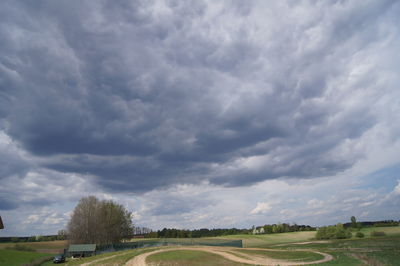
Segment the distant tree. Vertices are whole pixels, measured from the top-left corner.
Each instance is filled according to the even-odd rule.
[[[355,216],[351,216],[351,227],[356,228],[357,227],[357,223],[356,218]]]
[[[92,195],[81,199],[75,208],[68,224],[68,238],[73,243],[84,243],[107,244],[118,242],[127,237],[131,236],[133,232],[133,227],[131,219],[131,213],[126,210],[123,206],[112,201],[105,200],[101,201]]]
[[[56,238],[58,240],[66,240],[67,238],[67,230],[59,230]]]

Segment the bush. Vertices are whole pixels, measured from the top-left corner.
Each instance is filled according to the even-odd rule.
[[[361,232],[357,232],[355,236],[359,238],[363,238],[364,236],[365,235]]]
[[[335,226],[328,226],[322,227],[317,230],[316,237],[318,239],[343,239],[350,238],[352,237],[352,233],[348,230],[344,228],[342,224],[338,224]]]
[[[385,232],[381,231],[373,231],[369,234],[373,237],[375,237],[386,236]]]

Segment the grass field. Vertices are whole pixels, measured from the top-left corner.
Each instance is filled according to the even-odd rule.
[[[1,249],[0,252],[0,265],[9,266],[18,266],[23,264],[32,262],[43,258],[47,258],[52,256],[52,254],[41,253],[33,252],[20,251],[14,250],[5,249]]]
[[[242,250],[238,249],[237,252],[244,253],[250,255],[254,255],[271,258],[274,259],[286,260],[295,261],[302,261],[306,262],[319,260],[324,258],[323,257],[323,256],[319,254],[311,252],[303,251],[276,251],[264,250],[266,251],[260,250]]]
[[[67,247],[68,243],[64,240],[58,240],[57,241],[53,241],[33,242],[28,242],[8,243],[0,243],[0,249],[4,249],[8,247],[12,247],[16,245],[17,244],[23,246],[25,246],[34,250],[61,250]]]
[[[300,246],[304,248],[308,248],[332,254],[336,258],[333,261],[321,264],[319,265],[391,265],[400,265],[400,227],[381,227],[377,228],[365,228],[361,230],[367,237],[359,239],[354,237],[352,239],[344,240],[333,240],[326,243],[312,243]],[[383,237],[370,237],[370,232],[375,231],[382,231],[387,235]],[[283,246],[279,246],[279,248],[284,248],[289,249],[298,248],[299,246],[294,244],[287,244]]]
[[[212,266],[223,265],[248,265],[246,264],[236,263],[226,259],[218,255],[206,252],[201,251],[183,250],[178,251],[169,251],[161,253],[151,255],[147,258],[146,262],[150,263],[154,263],[156,265],[164,266],[171,265],[178,265],[199,266],[208,265]]]
[[[224,239],[243,239],[243,247],[266,247],[275,244],[281,244],[295,242],[307,241],[315,237],[315,231],[311,231],[309,232],[296,232],[286,233],[274,234],[252,235],[236,235],[219,237],[217,238]]]
[[[355,237],[345,240],[332,240],[324,242],[313,241],[316,232],[300,232],[266,235],[236,235],[213,238],[205,238],[202,240],[213,239],[242,239],[245,247],[251,247],[277,249],[284,249],[288,252],[275,251],[262,251],[238,249],[239,253],[234,251],[240,258],[240,252],[244,255],[266,256],[273,259],[314,261],[321,258],[321,255],[305,251],[303,252],[294,252],[293,249],[307,249],[320,251],[333,255],[334,260],[319,265],[396,265],[400,265],[400,227],[372,227],[360,229],[366,237],[360,239]],[[147,258],[151,261],[167,263],[162,265],[170,265],[176,262],[176,265],[245,265],[232,262],[215,254],[209,253],[202,251],[170,251],[152,255]],[[98,261],[92,265],[122,265],[137,255],[158,249],[158,247],[152,248],[145,248],[108,253],[92,257],[72,260],[70,258],[65,265],[79,265],[88,262]],[[16,243],[2,243],[0,246],[0,265],[18,265],[51,255],[51,254],[18,251],[5,249],[7,247],[14,246]],[[51,241],[47,242],[37,242],[17,243],[36,250],[59,250],[65,248],[67,244],[66,241]],[[377,237],[370,237],[371,231],[377,231],[384,232],[387,236]],[[298,243],[308,241],[311,243],[299,245]],[[201,261],[201,264],[193,264],[195,261]],[[51,261],[42,265],[52,265]],[[211,264],[215,260],[218,264]],[[353,233],[355,236],[356,229]]]
[[[367,237],[369,237],[372,231],[378,231],[383,232],[387,235],[400,235],[400,226],[396,226],[394,227],[372,227],[362,228],[360,231],[361,232]],[[353,237],[354,239],[355,232],[359,231],[357,230],[354,230],[353,233]]]

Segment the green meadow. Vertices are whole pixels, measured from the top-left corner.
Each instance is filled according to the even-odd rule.
[[[315,237],[315,231],[307,231],[303,232],[297,232],[285,233],[273,234],[251,235],[237,235],[217,237],[223,239],[241,239],[243,242],[243,247],[249,248],[254,247],[268,247],[274,244],[281,244],[295,242],[307,241]]]
[[[400,226],[395,227],[376,227],[364,228],[360,230],[366,237],[358,238],[354,235],[359,230],[354,229],[352,239],[318,241],[314,240],[315,232],[299,232],[275,234],[253,235],[236,235],[213,238],[204,238],[204,240],[211,239],[242,239],[245,248],[266,248],[270,250],[233,249],[228,252],[239,257],[253,256],[297,262],[302,261],[306,262],[320,260],[323,256],[311,251],[319,251],[332,255],[334,259],[318,265],[400,265]],[[165,249],[165,252],[150,255],[146,261],[160,265],[247,265],[231,261],[221,256],[203,251],[183,250],[168,250],[169,247],[152,247],[106,253],[91,257],[79,259],[68,259],[64,265],[80,265],[84,263],[92,263],[89,265],[123,265],[131,259],[138,255],[159,249]],[[15,243],[2,243],[0,247],[0,265],[20,265],[40,260],[53,255],[48,253],[11,250]],[[46,241],[48,242],[17,243],[21,246],[36,250],[57,250],[65,248],[67,244],[65,241]],[[384,236],[374,237],[370,235],[374,231],[384,232]],[[52,265],[51,261],[40,265]]]
[[[19,266],[25,264],[36,262],[39,262],[52,257],[52,254],[41,253],[30,251],[22,251],[6,249],[0,249],[0,265],[9,266]]]
[[[177,251],[168,251],[152,255],[151,254],[145,262],[155,265],[163,266],[176,265],[199,266],[207,265],[211,266],[226,265],[233,265],[231,266],[240,265],[246,265],[248,264],[237,263],[226,259],[218,255],[207,252],[202,251],[182,250]]]

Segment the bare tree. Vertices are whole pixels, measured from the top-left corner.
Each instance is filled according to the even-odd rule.
[[[68,238],[73,243],[88,243],[105,244],[118,242],[132,234],[132,228],[131,213],[126,210],[123,206],[112,201],[100,200],[93,196],[89,196],[81,199],[75,208],[68,224]]]

